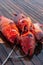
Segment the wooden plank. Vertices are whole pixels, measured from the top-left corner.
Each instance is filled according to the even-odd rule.
[[[14,15],[12,14],[17,13],[22,13],[28,16],[31,16],[29,17],[33,20],[32,21],[36,22],[37,21],[43,23],[43,0],[39,1],[41,0],[16,0],[18,1],[14,0],[6,0],[8,1],[4,0],[0,0],[0,15],[3,15],[9,18],[14,20]],[[37,64],[42,65],[43,65],[43,52],[41,52],[38,56],[34,55],[33,58],[29,61],[30,60],[25,60],[24,58],[20,60],[21,59],[18,60],[14,58],[14,59],[9,60],[6,64],[6,65],[18,65],[16,64],[20,65],[18,64],[23,65],[39,65]],[[11,50],[11,48],[9,48],[2,44],[3,45],[0,44],[0,51],[1,55],[0,53],[1,65],[2,63],[6,58]],[[18,57],[18,55],[22,56],[19,51],[19,50],[15,50],[12,55],[13,56],[17,55]],[[0,37],[0,43],[4,43],[3,42],[3,39],[2,41]],[[16,53],[14,52],[16,51]],[[43,49],[42,48],[42,50],[43,50]],[[2,50],[2,51],[1,52],[1,50]],[[3,53],[4,53],[4,54],[3,55]],[[16,61],[16,62],[15,63],[15,61]],[[11,64],[9,64],[9,63],[10,63]]]

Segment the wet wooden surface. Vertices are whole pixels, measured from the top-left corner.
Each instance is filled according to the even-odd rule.
[[[26,16],[30,16],[30,18],[32,19],[33,22],[37,22],[37,21],[41,23],[43,23],[43,0],[0,0],[0,15],[3,15],[13,20],[14,20],[14,15],[13,14],[16,13],[19,14],[19,13],[22,13],[25,14]],[[43,46],[41,50],[39,49],[40,50],[40,53],[37,55],[34,54],[34,55],[31,60],[25,59],[23,57],[22,59],[16,59],[15,56],[23,56],[20,54],[20,51],[17,48],[16,50],[15,49],[11,56],[15,58],[10,59],[6,63],[5,65],[17,65],[18,64],[18,65],[43,65]],[[3,62],[6,58],[12,49],[10,47],[8,47],[4,44],[5,43],[5,41],[3,41],[3,39],[1,38],[1,34],[0,34],[0,65],[2,65]],[[41,46],[41,45],[40,46]],[[39,47],[40,48],[40,47]]]

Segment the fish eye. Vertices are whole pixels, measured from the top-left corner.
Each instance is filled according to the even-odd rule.
[[[33,37],[32,34],[27,35],[30,37]]]
[[[24,16],[21,17],[24,18]]]

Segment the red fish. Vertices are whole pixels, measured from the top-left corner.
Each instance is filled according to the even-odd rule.
[[[29,56],[33,55],[35,49],[36,43],[35,44],[35,39],[34,35],[30,32],[28,32],[22,35],[21,36],[19,42],[20,40],[20,44],[23,51],[26,55],[31,55]]]
[[[32,24],[31,19],[30,18],[25,16],[26,15],[20,14],[15,17],[17,22],[17,25],[21,33],[25,33],[28,32],[28,29],[29,31]]]
[[[34,27],[34,29],[32,31],[38,41],[42,41],[40,40],[43,39],[43,31],[40,26],[42,25],[38,23],[33,23]]]
[[[3,16],[1,16],[0,19],[0,28],[2,29],[0,29],[4,36],[13,44],[14,44],[15,40],[17,37],[18,36],[20,35],[18,29],[13,21]]]

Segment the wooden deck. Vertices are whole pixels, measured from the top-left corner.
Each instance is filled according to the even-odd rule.
[[[0,15],[3,15],[13,20],[14,20],[14,15],[13,14],[16,13],[19,14],[19,13],[22,13],[25,14],[26,16],[30,16],[30,17],[32,19],[33,22],[37,22],[37,21],[41,23],[43,23],[43,0],[0,0]],[[32,57],[32,59],[30,60],[28,59],[27,58],[25,59],[25,58],[19,58],[19,59],[15,58],[15,56],[24,56],[20,54],[20,51],[18,49],[14,50],[14,51],[10,57],[14,57],[14,58],[11,59],[11,58],[8,60],[5,65],[43,65],[43,46],[39,45],[39,49],[38,50],[40,50],[40,53],[37,55],[34,54],[34,56]],[[0,34],[0,65],[2,65],[3,62],[6,58],[12,49],[8,46],[5,45],[4,43],[5,43],[5,41],[3,41],[2,37],[1,37],[1,34]],[[42,47],[42,49],[41,48]],[[41,50],[40,49],[41,49]]]

